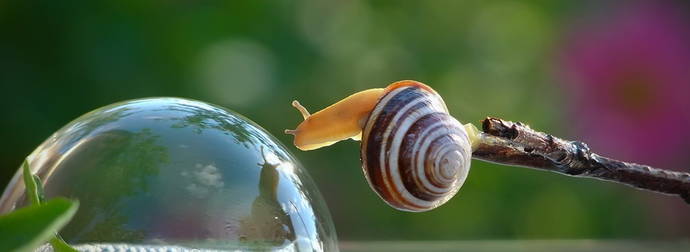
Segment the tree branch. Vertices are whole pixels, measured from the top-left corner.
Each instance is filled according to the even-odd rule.
[[[501,164],[546,170],[577,177],[586,177],[625,184],[633,187],[682,197],[690,205],[690,174],[654,168],[649,166],[619,161],[592,153],[586,144],[578,141],[567,141],[542,132],[536,131],[526,125],[519,122],[515,123],[496,118],[487,117],[482,123],[482,130],[479,134],[479,143],[477,148],[473,153],[473,158]]]

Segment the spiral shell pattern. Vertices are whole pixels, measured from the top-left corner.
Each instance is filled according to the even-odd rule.
[[[430,210],[443,204],[455,195],[464,182],[469,172],[471,153],[470,141],[464,127],[458,121],[448,114],[447,109],[441,97],[429,87],[421,83],[413,82],[409,85],[399,85],[382,96],[365,124],[362,137],[361,157],[365,176],[373,190],[386,202],[394,208],[405,211],[418,212]]]

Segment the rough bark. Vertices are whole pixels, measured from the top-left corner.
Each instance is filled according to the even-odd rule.
[[[482,130],[479,134],[479,143],[473,154],[473,158],[501,164],[546,170],[572,176],[593,178],[625,184],[633,187],[682,197],[690,205],[690,173],[670,171],[639,164],[625,162],[601,156],[590,151],[587,145],[581,142],[564,140],[545,133],[533,130],[528,126],[519,122],[514,123],[497,118],[487,117],[482,124]]]

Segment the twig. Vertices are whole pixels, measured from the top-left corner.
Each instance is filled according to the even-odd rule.
[[[479,143],[472,157],[482,160],[501,164],[546,170],[572,176],[593,178],[625,184],[633,187],[682,197],[690,205],[690,174],[665,170],[643,165],[619,161],[592,153],[586,144],[578,141],[567,141],[542,132],[536,131],[526,125],[519,122],[515,123],[496,118],[487,117],[482,124],[482,130],[479,134]]]

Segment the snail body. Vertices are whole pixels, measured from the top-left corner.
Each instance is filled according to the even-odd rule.
[[[327,132],[327,128],[338,129],[339,125],[357,125],[347,133],[329,137],[319,136],[326,143],[318,143],[315,138],[305,141],[303,136],[300,143],[309,142],[309,147],[331,145],[334,141],[361,136],[361,147],[360,154],[363,172],[372,189],[387,203],[394,208],[405,211],[418,212],[430,210],[442,205],[455,195],[464,182],[469,172],[472,148],[471,139],[463,125],[450,115],[441,97],[427,85],[414,81],[400,81],[390,85],[386,88],[363,91],[347,98],[317,113],[322,118],[338,118],[337,111],[348,110],[354,111],[341,118],[348,121],[320,121],[319,129],[310,127],[316,125],[312,122],[307,123],[309,116],[296,130],[285,133],[296,133],[295,142],[299,149],[297,133],[309,136],[319,135],[304,133],[308,130]],[[306,111],[297,103],[298,109]]]
[[[318,112],[311,114],[297,101],[293,101],[292,105],[299,110],[305,120],[294,130],[286,130],[285,133],[295,135],[294,145],[301,150],[311,150],[331,145],[336,142],[350,138],[359,139],[364,123],[379,97],[383,94],[384,90],[380,88],[362,91],[352,95]]]

